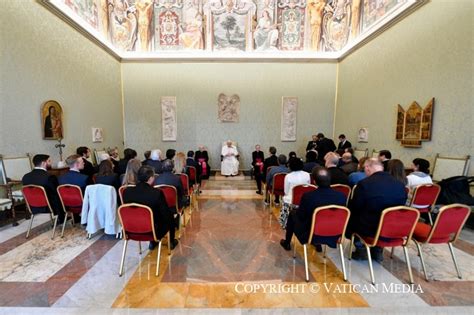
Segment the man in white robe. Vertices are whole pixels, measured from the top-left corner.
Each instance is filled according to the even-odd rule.
[[[221,154],[223,158],[221,165],[221,174],[225,176],[233,176],[238,174],[239,166],[239,161],[237,160],[238,152],[235,146],[233,145],[231,140],[227,141],[227,145],[222,148]]]

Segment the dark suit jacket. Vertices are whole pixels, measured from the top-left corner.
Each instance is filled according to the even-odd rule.
[[[316,162],[308,162],[304,163],[304,165],[303,170],[311,174],[314,167],[320,166],[321,165]]]
[[[346,206],[346,198],[343,193],[334,190],[330,188],[320,187],[314,191],[308,192],[303,195],[299,207],[296,211],[296,215],[294,216],[295,224],[295,228],[294,232],[300,242],[304,244],[307,243],[310,233],[313,212],[318,207],[335,204],[333,205]]]
[[[336,167],[331,167],[327,169],[329,170],[328,171],[331,176],[331,185],[336,184],[340,184],[349,185],[348,176],[340,169]]]
[[[323,138],[318,141],[317,140],[317,145],[318,157],[320,161],[324,161],[324,159],[325,155],[329,152],[332,152],[336,150],[336,147],[333,141],[334,140],[332,140],[328,138]]]
[[[61,217],[65,216],[57,193],[58,181],[55,175],[49,175],[47,171],[40,169],[34,169],[29,173],[25,174],[22,179],[22,185],[35,185],[42,186],[45,190],[49,201],[51,206],[54,213],[59,215]],[[33,213],[38,213],[43,212],[47,209],[36,209],[32,208]]]
[[[158,176],[155,180],[154,185],[160,185],[164,184],[173,186],[177,189],[178,207],[181,209],[183,206],[183,188],[181,182],[180,177],[170,172],[164,172]]]
[[[123,198],[125,203],[137,203],[148,206],[152,209],[156,236],[161,239],[170,229],[173,225],[173,215],[167,208],[165,199],[162,192],[159,190],[155,189],[146,183],[140,182],[134,187],[128,187],[124,192]]]
[[[118,163],[118,165],[116,169],[114,170],[118,175],[125,174],[127,165],[128,164],[128,160],[124,159],[121,159]]]
[[[264,175],[263,173],[264,178],[266,177],[267,173],[267,171],[268,167],[273,166],[278,166],[278,159],[276,155],[271,155],[271,156],[265,159],[264,162]]]
[[[365,236],[374,236],[377,229],[382,211],[389,207],[405,205],[407,194],[404,185],[389,174],[385,172],[377,172],[358,182],[353,198],[350,203],[351,216],[348,229],[348,233],[356,232]]]
[[[339,142],[337,149],[343,149],[343,150],[347,148],[351,148],[352,146],[352,144],[347,140],[343,143],[344,142]]]
[[[189,167],[194,167],[196,170],[196,181],[200,183],[201,168],[200,167],[199,163],[197,162],[192,158],[187,158],[186,161],[186,166]],[[189,176],[190,175],[188,167],[186,170],[186,174]],[[190,184],[194,184],[196,183],[192,183]]]
[[[317,141],[309,141],[306,148],[306,151],[315,150],[317,146]]]
[[[79,172],[69,170],[69,171],[64,174],[58,178],[59,184],[61,185],[65,184],[76,185],[80,187],[83,193],[84,193],[86,186],[92,183],[90,179],[87,175],[82,174]]]
[[[84,168],[79,172],[82,174],[87,175],[92,181],[92,176],[96,173],[96,169],[95,168],[92,164],[92,163],[87,160],[88,159],[83,158],[84,162]]]
[[[102,176],[96,176],[96,184],[102,184],[106,185],[113,186],[117,189],[121,186],[121,182],[120,182],[118,174],[112,174],[114,175]]]
[[[264,164],[264,155],[263,151],[253,151],[252,154],[252,165],[254,168],[254,174],[260,174],[260,168],[258,167],[256,167],[257,159],[260,159]]]
[[[162,172],[162,165],[161,161],[156,160],[152,160],[150,159],[143,162],[143,165],[147,165],[153,167],[155,171],[156,174],[161,174]]]

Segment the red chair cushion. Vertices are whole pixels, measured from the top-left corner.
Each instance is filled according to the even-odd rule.
[[[418,222],[416,226],[413,234],[413,238],[418,241],[421,242],[425,242],[426,240],[427,239],[432,227],[428,224],[420,222]]]

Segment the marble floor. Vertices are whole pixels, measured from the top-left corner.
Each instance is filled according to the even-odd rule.
[[[282,249],[278,243],[285,233],[276,221],[280,209],[265,207],[261,196],[255,193],[255,183],[244,176],[237,178],[212,178],[203,183],[201,193],[182,233],[179,244],[169,257],[165,245],[162,250],[159,277],[155,276],[157,250],[145,250],[140,256],[137,242],[130,242],[125,262],[125,275],[119,278],[118,273],[123,242],[115,237],[99,233],[89,240],[81,226],[67,226],[64,238],[57,235],[52,241],[49,215],[40,215],[34,219],[32,234],[26,240],[25,235],[29,221],[22,221],[16,228],[10,225],[0,228],[0,314],[155,314],[196,313],[211,314],[224,312],[232,314],[252,313],[365,314],[445,314],[450,312],[474,314],[474,271],[472,261],[474,253],[474,232],[465,229],[454,248],[464,279],[458,280],[447,245],[424,246],[424,254],[430,281],[424,280],[416,250],[411,245],[409,251],[415,283],[410,286],[404,257],[401,249],[397,250],[392,260],[387,250],[383,263],[373,263],[377,285],[371,286],[367,261],[345,261],[349,280],[343,281],[341,263],[338,250],[328,249],[326,257],[310,248],[309,255],[310,282],[306,284],[302,245],[297,246],[297,257]]]

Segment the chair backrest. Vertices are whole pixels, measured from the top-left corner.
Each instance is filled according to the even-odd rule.
[[[354,155],[356,158],[360,160],[363,157],[367,157],[369,153],[368,150],[368,148],[364,149],[360,149],[354,148]]]
[[[352,200],[353,199],[355,190],[356,190],[357,184],[353,186],[351,190],[350,199]]]
[[[187,166],[189,177],[189,181],[194,183],[196,181],[197,177],[197,171],[195,167],[193,166]]]
[[[189,179],[187,174],[181,173],[179,174],[181,183],[182,184],[183,190],[184,195],[189,196],[190,192],[189,187]]]
[[[75,213],[81,213],[82,210],[83,198],[82,192],[80,187],[75,185],[65,184],[57,187],[57,191],[64,211],[66,212],[69,211]]]
[[[402,206],[397,206],[395,207],[391,207],[383,210],[376,235],[374,239],[374,244],[380,243],[379,246],[383,246],[384,241],[382,240],[379,242],[379,238],[390,239],[390,246],[398,246],[406,244],[410,240],[420,215],[418,210],[410,207]]]
[[[163,192],[167,204],[169,208],[175,207],[177,211],[178,209],[178,204],[177,191],[175,187],[170,185],[157,185],[153,187],[160,190]]]
[[[123,198],[124,191],[129,187],[133,187],[136,185],[122,185],[124,186],[120,186],[118,190],[120,201],[121,205],[122,204],[124,203]]]
[[[26,156],[7,158],[0,155],[0,176],[1,176],[0,180],[0,184],[7,184],[7,177],[12,181],[21,181],[23,176],[31,171],[33,168],[29,154],[26,154]]]
[[[379,155],[379,151],[374,149],[372,151],[372,156],[370,157],[374,158],[377,158]]]
[[[452,157],[440,156],[440,154],[437,154],[433,163],[432,176],[433,181],[438,181],[455,176],[467,176],[469,167],[470,159],[469,155],[461,157]]]
[[[292,188],[292,199],[291,204],[298,206],[299,206],[300,202],[301,202],[301,198],[304,193],[316,190],[317,188],[316,186],[307,184],[299,184],[301,185],[297,185]]]
[[[424,184],[416,187],[414,191],[412,199],[410,205],[413,207],[418,208],[420,207],[425,208],[429,207],[434,206],[439,194],[441,189],[439,185],[435,184]]]
[[[131,203],[122,205],[118,209],[118,213],[121,224],[123,228],[124,238],[129,239],[140,241],[144,241],[151,240],[157,241],[154,226],[153,214],[151,208],[146,206],[135,203]]]
[[[277,173],[273,175],[272,189],[272,193],[275,194],[281,195],[284,194],[284,181],[287,174],[285,173]]]
[[[348,202],[351,195],[351,187],[347,185],[339,184],[334,184],[330,186],[331,188],[342,193],[346,196],[346,206]]]
[[[23,195],[30,210],[31,212],[31,207],[38,208],[43,208],[47,207],[52,212],[53,212],[48,199],[47,196],[45,189],[41,186],[33,185],[26,185],[22,187],[22,189]]]
[[[343,236],[345,232],[350,215],[350,210],[346,207],[334,205],[329,205],[316,208],[314,212],[313,212],[310,237],[309,238],[308,243],[310,243],[312,238],[314,235],[321,236]]]
[[[428,237],[426,242],[431,243],[444,243],[452,241],[455,241],[458,237],[461,231],[471,212],[471,210],[469,206],[461,204],[451,204],[445,206],[440,209],[435,222]]]

